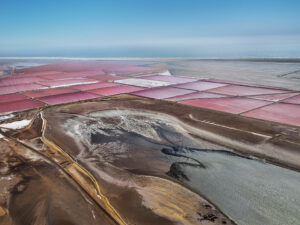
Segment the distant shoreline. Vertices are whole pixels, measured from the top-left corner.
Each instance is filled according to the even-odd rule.
[[[281,57],[275,58],[212,58],[182,57],[130,57],[0,57],[0,60],[110,60],[123,61],[130,60],[161,61],[177,60],[194,61],[241,61],[262,62],[277,62],[296,63],[300,63],[300,57],[298,58],[279,58]]]

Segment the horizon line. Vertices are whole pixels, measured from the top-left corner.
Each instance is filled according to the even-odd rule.
[[[235,61],[241,60],[239,61],[247,60],[251,61],[252,60],[263,61],[267,60],[280,61],[293,61],[300,62],[300,57],[237,57],[239,58],[233,57],[72,57],[50,56],[52,57],[46,56],[34,57],[30,56],[26,57],[27,56],[18,57],[10,56],[6,57],[4,56],[0,56],[0,60],[10,59],[12,60],[17,59],[15,60],[22,59],[38,59],[53,60],[57,59],[66,60],[225,60],[237,60]]]

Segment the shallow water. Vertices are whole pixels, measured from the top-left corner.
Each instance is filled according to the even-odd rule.
[[[239,224],[248,225],[254,225],[269,224],[278,225],[299,224],[300,218],[300,173],[270,164],[229,154],[225,152],[199,151],[195,151],[184,154],[198,160],[203,164],[205,168],[190,166],[186,164],[180,165],[181,172],[185,174],[189,180],[182,178],[180,180],[205,196],[220,208],[226,214]]]

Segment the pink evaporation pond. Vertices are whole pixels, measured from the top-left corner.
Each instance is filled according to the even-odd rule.
[[[129,93],[137,91],[144,90],[144,88],[133,86],[124,85],[120,85],[120,86],[109,87],[105,88],[91,90],[87,91],[90,92],[98,94],[107,96],[110,95],[114,95],[118,94]]]
[[[101,95],[92,93],[82,92],[78,92],[74,93],[69,93],[57,95],[51,96],[47,96],[39,98],[37,98],[41,101],[51,105],[66,103],[73,102],[90,99],[101,97]]]
[[[175,85],[174,87],[182,88],[187,89],[195,90],[200,91],[207,90],[219,87],[227,86],[227,84],[215,83],[211,82],[199,81],[195,81],[197,82],[192,82],[183,84]]]
[[[80,78],[76,79],[72,79],[60,80],[54,80],[44,81],[38,82],[41,84],[53,87],[56,86],[69,86],[78,84],[89,83],[94,83],[98,82],[98,81],[90,79]]]
[[[40,76],[39,77],[45,78],[49,80],[59,80],[63,79],[78,78],[75,76],[71,76],[67,73],[61,72],[59,73],[52,74],[48,75]]]
[[[149,80],[164,81],[176,84],[183,83],[193,82],[199,80],[194,78],[178,77],[173,76],[159,75],[148,75],[146,76],[142,76],[138,78],[140,78]]]
[[[119,86],[120,84],[109,82],[103,82],[99,83],[89,84],[82,85],[78,85],[72,86],[72,88],[77,89],[82,91],[95,89],[104,88],[108,87]]]
[[[36,108],[43,107],[44,105],[43,103],[36,101],[28,99],[24,100],[10,102],[0,103],[0,113],[6,113],[10,112],[21,111]]]
[[[167,99],[170,100],[178,101],[191,99],[206,98],[217,98],[226,97],[228,96],[218,94],[202,92],[194,92],[194,93],[182,95],[169,98]]]
[[[181,95],[189,94],[195,91],[189,90],[181,89],[173,87],[162,87],[160,88],[147,89],[145,90],[132,93],[133,94],[138,96],[149,97],[149,98],[162,99],[168,98]]]
[[[38,77],[26,77],[24,78],[11,78],[7,79],[7,78],[0,79],[0,86],[5,86],[16,85],[20,84],[31,83],[39,81],[46,80]]]
[[[89,76],[88,78],[94,79],[100,81],[111,81],[115,80],[124,79],[124,77],[112,75],[97,75],[93,76]]]
[[[28,98],[24,96],[19,94],[9,94],[5,95],[0,95],[0,103],[11,102],[15,101],[24,100]]]
[[[245,86],[235,85],[229,85],[227,86],[221,87],[209,90],[207,91],[210,92],[221,94],[239,96],[260,95],[267,94],[285,93],[289,92],[284,90],[266,88],[254,87]]]
[[[297,95],[299,93],[288,93],[286,94],[267,95],[262,95],[250,97],[252,98],[265,100],[274,101],[278,101],[289,98],[290,97]]]
[[[38,84],[17,84],[19,85],[4,86],[0,88],[0,95],[3,94],[7,94],[19,92],[25,91],[38,89],[45,88],[45,86]]]
[[[240,85],[245,86],[258,87],[269,88],[281,90],[286,90],[286,89],[275,87],[267,86],[263,85],[251,84],[242,82],[230,81],[225,80],[213,79],[204,79],[204,81],[207,81],[214,82],[227,84]]]
[[[26,95],[27,96],[32,98],[36,98],[40,97],[56,95],[66,93],[70,93],[77,92],[79,91],[71,88],[66,87],[62,87],[60,88],[55,88],[45,89],[33,91],[23,92],[22,94]]]
[[[103,71],[84,71],[82,72],[76,72],[62,73],[50,75],[44,76],[42,77],[49,79],[63,79],[78,78],[82,78],[90,76],[101,75],[105,74],[104,73]]]
[[[54,71],[44,71],[42,72],[37,72],[21,73],[16,75],[16,76],[29,77],[45,76],[53,74],[61,73],[62,72]]]
[[[293,97],[292,97],[284,100],[283,102],[295,104],[300,104],[300,95],[298,95]]]
[[[245,98],[235,97],[223,97],[225,98],[220,98],[200,99],[196,99],[180,101],[180,103],[188,105],[210,109],[236,114],[237,114],[269,104],[270,104],[270,102],[259,100]]]
[[[275,103],[261,108],[250,111],[242,114],[244,116],[260,119],[272,121],[296,126],[300,126],[300,105],[295,104],[281,103]]]
[[[88,76],[105,75],[105,72],[102,70],[95,70],[91,71],[88,71],[74,72],[71,74],[76,74],[76,72],[79,76],[80,74],[85,76],[87,77]]]

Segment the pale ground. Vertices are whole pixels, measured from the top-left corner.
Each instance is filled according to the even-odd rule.
[[[162,67],[168,69],[173,75],[180,76],[188,76],[202,78],[212,78],[244,82],[253,84],[273,86],[286,88],[300,91],[300,60],[278,60],[259,60],[255,61],[253,60],[249,61],[231,60],[204,60],[198,59],[192,60],[176,59],[157,62],[151,66],[156,67]]]
[[[154,67],[165,68],[169,70],[174,76],[183,76],[203,78],[212,78],[244,82],[254,84],[264,85],[287,88],[300,91],[300,59],[229,59],[172,59],[164,58],[160,59],[140,58],[133,59],[119,58],[108,59],[102,58],[85,58],[80,60],[119,61],[129,61],[143,62],[140,64],[149,65]],[[42,65],[59,61],[68,61],[71,59],[47,58],[43,58],[37,59],[35,58],[14,59],[8,59],[0,58],[0,68],[4,69],[8,66],[19,68]]]

